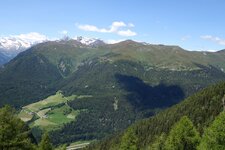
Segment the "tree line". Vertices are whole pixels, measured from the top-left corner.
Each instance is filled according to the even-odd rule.
[[[190,119],[186,116],[182,117],[177,123],[175,123],[168,134],[163,133],[159,136],[155,137],[155,138],[154,142],[149,145],[147,149],[152,150],[224,150],[225,148],[225,112],[221,112],[216,118],[208,128],[206,128],[201,138],[200,134],[195,127]],[[123,150],[138,150],[137,143],[137,138],[134,132],[134,130],[130,130],[129,127],[123,136],[122,135],[122,140],[120,145],[120,149]]]
[[[0,149],[3,150],[51,150],[55,149],[51,143],[50,139],[47,133],[43,133],[40,143],[36,143],[36,142],[30,131],[29,127],[21,120],[16,116],[16,112],[12,107],[8,106],[4,106],[4,107],[0,109]],[[66,150],[66,146],[61,146],[63,147],[56,148],[59,150]]]

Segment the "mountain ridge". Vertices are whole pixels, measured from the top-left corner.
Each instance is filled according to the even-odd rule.
[[[2,59],[7,59],[4,61],[2,61],[1,65],[5,64],[6,63],[13,58],[18,54],[23,51],[24,51],[37,44],[50,41],[53,41],[48,39],[42,35],[38,35],[37,33],[32,33],[29,35],[32,39],[25,38],[24,35],[7,37],[1,37],[0,40],[0,52],[6,56],[8,57],[6,58],[2,56]],[[67,36],[60,40],[56,40],[55,42],[59,42],[63,43],[63,40],[65,43],[69,41],[73,42],[76,46],[90,47],[94,48],[103,47],[113,48],[114,47],[123,47],[123,46],[127,47],[131,46],[132,47],[143,46],[147,46],[151,49],[157,49],[157,47],[162,47],[160,48],[166,47],[170,47],[174,49],[181,50],[186,50],[178,46],[158,44],[152,44],[130,40],[126,40],[111,44],[108,43],[103,40],[96,38],[89,38],[80,36],[73,38],[67,37]],[[205,51],[201,52],[205,55],[210,54],[209,52]],[[223,54],[223,50],[215,52],[215,55],[217,53]],[[35,36],[39,37],[40,39],[35,40]],[[195,52],[200,52],[198,51],[192,51]],[[214,53],[210,53],[212,54],[214,54]],[[34,37],[31,36],[33,35]]]
[[[94,62],[100,65],[106,63],[115,63],[119,61],[135,62],[136,63],[143,67],[145,72],[151,69],[161,71],[166,70],[175,71],[200,71],[206,69],[213,70],[218,73],[222,75],[225,69],[225,61],[224,56],[220,53],[224,51],[222,51],[213,53],[195,52],[186,51],[178,46],[147,45],[130,40],[129,40],[114,44],[106,44],[96,47],[85,45],[80,42],[76,40],[62,40],[58,41],[50,41],[43,43],[38,44],[25,51],[21,53],[15,58],[3,67],[0,76],[1,77],[8,72],[9,68],[11,68],[11,73],[15,72],[15,75],[19,73],[12,70],[11,66],[15,65],[17,63],[23,65],[20,61],[22,61],[28,65],[30,65],[29,63],[32,59],[37,58],[37,63],[42,65],[46,63],[54,67],[57,73],[62,78],[66,78],[74,75],[72,74],[78,70],[76,69],[83,67],[85,64],[88,65]],[[33,58],[29,58],[31,55]],[[30,61],[26,61],[27,58]],[[26,72],[29,70],[23,70]]]
[[[225,74],[222,69],[225,63],[224,56],[218,53],[212,53],[192,52],[186,51],[181,48],[176,46],[154,45],[148,45],[132,41],[126,41],[116,44],[105,44],[97,46],[85,45],[78,41],[71,39],[56,41],[50,41],[38,44],[21,53],[4,66],[0,71],[0,105],[9,104],[14,106],[18,109],[26,105],[45,99],[60,90],[65,97],[75,95],[79,96],[85,95],[89,96],[80,99],[76,97],[67,103],[71,110],[80,112],[75,119],[69,122],[59,129],[51,131],[51,135],[54,135],[53,143],[67,143],[70,141],[100,139],[114,132],[121,131],[134,122],[140,119],[152,116],[161,110],[171,106],[179,102],[185,98],[207,86],[225,80]],[[35,128],[34,130],[39,132],[40,129]],[[104,110],[111,110],[106,112]]]
[[[1,53],[0,57],[2,61],[0,61],[0,65],[2,65],[6,63],[12,59],[18,54],[38,44],[47,42],[52,40],[47,39],[47,37],[42,37],[42,35],[40,35],[37,33],[31,33],[27,35],[28,37],[23,36],[25,35],[16,36],[4,37],[0,37],[0,53]],[[60,42],[65,41],[74,40],[80,43],[79,45],[83,44],[84,45],[88,45],[93,47],[97,47],[105,44],[105,42],[99,39],[93,38],[87,38],[80,36],[77,37],[72,39],[68,38],[70,37],[65,37],[61,40],[56,40],[57,43],[57,41]],[[36,38],[35,40],[35,36],[39,37],[40,36],[40,39]],[[29,37],[30,35],[30,39]],[[34,37],[32,37],[33,35]],[[3,60],[4,58],[4,62]]]

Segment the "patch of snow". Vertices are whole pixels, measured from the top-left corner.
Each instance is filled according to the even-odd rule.
[[[0,52],[1,52],[7,56],[12,57],[25,50],[36,44],[41,43],[48,40],[46,36],[35,32],[30,32],[32,33],[16,35],[11,35],[7,37],[0,37]]]
[[[144,42],[140,42],[144,45],[152,45],[150,43]]]
[[[79,36],[77,37],[75,37],[74,40],[76,40],[81,43],[85,45],[97,46],[100,45],[105,44],[102,40],[94,38],[90,38]]]

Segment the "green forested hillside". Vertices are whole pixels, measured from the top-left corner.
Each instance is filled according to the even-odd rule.
[[[61,89],[67,97],[74,93],[77,95],[92,95],[92,97],[79,100],[74,100],[69,103],[70,107],[76,110],[85,109],[86,111],[78,115],[76,121],[70,123],[66,125],[61,129],[53,132],[54,143],[63,142],[67,142],[72,139],[76,140],[81,139],[103,138],[106,134],[120,131],[138,119],[148,117],[155,114],[155,112],[168,107],[179,102],[187,96],[208,85],[216,82],[223,78],[223,73],[217,73],[208,68],[205,68],[191,72],[185,71],[180,71],[158,70],[153,69],[146,71],[140,64],[126,61],[120,61],[113,63],[100,63],[97,61],[92,61],[91,65],[88,63],[78,69],[71,78],[65,81],[65,86]],[[218,75],[217,79],[213,78]],[[185,76],[187,80],[183,80]]]
[[[65,92],[69,92],[65,86],[65,88],[61,86],[61,82],[69,82],[75,78],[73,75],[80,74],[77,70],[81,71],[101,73],[106,74],[103,70],[96,70],[100,67],[107,65],[112,68],[109,73],[116,72],[112,70],[115,70],[128,75],[137,77],[152,85],[156,85],[172,80],[178,76],[179,76],[180,84],[186,85],[190,83],[190,80],[195,79],[194,84],[192,81],[192,86],[187,88],[195,91],[209,84],[202,85],[203,82],[199,84],[199,79],[206,81],[205,78],[208,78],[207,81],[214,83],[225,78],[224,77],[225,63],[223,51],[215,53],[201,52],[188,52],[176,46],[152,45],[146,45],[132,41],[124,41],[120,43],[109,45],[105,44],[96,47],[92,47],[84,45],[75,40],[71,40],[67,41],[56,41],[39,44],[20,54],[10,62],[4,66],[4,68],[0,74],[0,105],[7,103],[12,104],[17,107],[22,106],[46,97],[54,93],[61,88],[66,89]],[[174,85],[178,83],[171,81]],[[102,77],[100,74],[96,76]],[[70,90],[70,93],[75,92]],[[77,82],[76,84],[72,86],[77,86]],[[96,75],[92,78],[95,79]],[[117,70],[117,64],[119,65]],[[72,81],[73,83],[78,81]]]
[[[44,97],[51,93],[55,91],[54,83],[62,79],[61,75],[58,72],[57,68],[50,63],[44,56],[28,51],[21,54],[7,64],[3,69],[0,76],[0,105],[6,104],[10,104],[17,107],[27,104]]]
[[[19,109],[24,106],[47,98],[60,90],[65,97],[69,97],[73,95],[90,95],[81,99],[76,97],[68,102],[66,107],[70,107],[75,112],[82,110],[73,120],[59,126],[62,128],[51,131],[50,136],[52,137],[54,144],[65,143],[69,143],[73,141],[99,139],[104,137],[112,133],[121,131],[134,122],[143,118],[149,117],[162,110],[176,104],[188,96],[211,84],[225,80],[224,66],[225,62],[223,51],[217,53],[199,52],[192,52],[186,51],[177,46],[153,45],[147,45],[132,41],[125,41],[115,44],[102,44],[96,47],[84,45],[74,39],[67,41],[55,41],[39,44],[20,54],[7,64],[3,68],[0,73],[0,106],[6,104],[10,104]],[[35,128],[35,132],[40,130]]]
[[[225,96],[225,84],[223,81],[222,83],[209,87],[189,97],[182,102],[166,110],[161,112],[155,116],[138,122],[131,126],[125,131],[122,133],[107,139],[101,142],[89,147],[89,149],[117,149],[122,145],[121,141],[122,137],[128,133],[126,132],[133,133],[136,138],[137,138],[136,145],[139,149],[145,149],[149,147],[153,143],[156,138],[162,134],[168,134],[173,125],[183,117],[181,116],[188,116],[193,123],[199,133],[201,134],[205,131],[203,130],[210,125],[218,114],[223,111],[224,104],[223,100]]]

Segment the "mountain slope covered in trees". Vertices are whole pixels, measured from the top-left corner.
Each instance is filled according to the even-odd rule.
[[[133,134],[137,140],[136,140],[135,144],[138,149],[144,149],[152,146],[158,137],[162,139],[169,134],[170,131],[176,122],[178,122],[183,116],[187,116],[193,123],[197,130],[203,137],[203,141],[210,134],[211,130],[205,132],[208,135],[203,135],[206,128],[210,126],[217,116],[224,110],[225,88],[225,83],[223,82],[216,85],[211,86],[189,97],[180,103],[166,110],[161,112],[153,117],[138,122],[131,126],[124,132],[116,135],[101,142],[89,147],[89,149],[117,149],[123,144],[122,140],[126,134]],[[222,136],[225,132],[220,130]],[[176,132],[180,132],[177,129]],[[216,125],[212,125],[212,127]]]
[[[93,82],[95,82],[96,75],[104,82],[104,76],[111,76],[107,78],[113,80],[117,74],[132,76],[139,78],[146,83],[154,86],[162,83],[166,83],[180,86],[185,93],[185,97],[209,84],[225,79],[224,71],[225,69],[225,54],[223,50],[215,53],[201,52],[188,52],[177,46],[151,45],[144,45],[144,44],[132,41],[125,41],[115,44],[106,44],[92,47],[92,46],[85,45],[75,40],[70,40],[68,41],[55,41],[39,44],[20,54],[6,65],[0,74],[0,98],[1,100],[0,105],[7,103],[19,107],[33,102],[46,97],[54,93],[60,89],[64,89],[65,93],[74,93],[75,91],[74,86],[77,86],[77,75],[87,72],[86,79],[81,79]],[[80,89],[86,92],[85,86],[83,81]],[[105,70],[99,70],[103,67],[110,67],[106,73]],[[107,89],[108,89],[104,84],[100,86]],[[90,80],[90,75],[94,77]],[[71,82],[71,85],[66,84]],[[87,85],[91,87],[93,85]]]
[[[214,83],[225,80],[224,66],[225,62],[224,51],[214,53],[202,52],[192,52],[186,51],[177,46],[153,45],[147,45],[129,40],[114,44],[85,45],[75,40],[65,40],[63,41],[55,41],[39,44],[23,52],[7,64],[1,69],[0,76],[0,106],[7,104],[13,105],[19,109],[24,106],[44,99],[54,94],[58,91],[62,91],[62,93],[65,97],[87,95],[89,96],[81,99],[75,98],[67,103],[69,108],[75,111],[80,111],[79,115],[72,121],[62,126],[62,128],[52,131],[50,135],[53,137],[53,143],[68,143],[72,141],[99,139],[115,132],[121,131],[134,122],[142,118],[150,117],[159,111],[169,107],[181,101],[186,97],[207,86]]]

